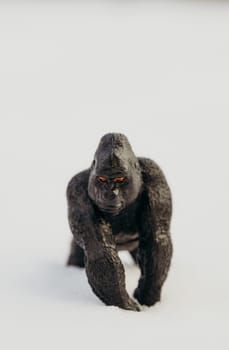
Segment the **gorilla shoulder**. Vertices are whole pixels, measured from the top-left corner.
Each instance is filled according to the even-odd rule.
[[[66,194],[69,201],[79,198],[83,198],[81,199],[88,197],[87,193],[88,181],[90,172],[90,168],[79,173],[72,177],[68,184]]]
[[[144,158],[138,158],[142,173],[143,180],[144,184],[150,204],[150,206],[154,208],[155,213],[157,213],[158,218],[163,214],[167,215],[167,219],[170,220],[172,212],[172,197],[170,188],[163,172],[156,162],[150,159]]]
[[[138,159],[141,169],[144,183],[147,185],[148,184],[163,184],[167,186],[168,186],[165,176],[162,170],[158,164],[154,161],[148,158],[139,157]]]

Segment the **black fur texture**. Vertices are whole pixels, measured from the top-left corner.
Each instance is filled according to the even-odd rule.
[[[70,227],[74,237],[71,246],[71,250],[67,265],[85,267],[88,280],[95,294],[107,305],[113,305],[129,310],[140,311],[139,304],[151,306],[160,300],[161,290],[169,269],[172,255],[172,244],[170,234],[170,224],[172,209],[171,193],[164,175],[159,167],[154,161],[144,158],[136,158],[126,136],[114,133],[110,133],[102,137],[90,168],[74,176],[69,183],[67,188],[68,216]],[[125,285],[125,275],[123,266],[118,254],[118,250],[128,250],[140,268],[141,274],[134,296],[135,300],[128,295]]]

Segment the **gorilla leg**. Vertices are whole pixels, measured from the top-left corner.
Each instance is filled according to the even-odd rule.
[[[76,243],[74,239],[73,239],[71,243],[71,247],[70,254],[67,261],[67,265],[72,266],[85,267],[84,257],[85,255],[83,249]]]
[[[144,244],[140,245],[139,252],[139,263],[141,270],[141,276],[139,280],[138,286],[134,293],[134,297],[138,300],[140,304],[144,304],[149,306],[154,304],[158,301],[160,301],[161,289],[164,282],[167,276],[170,265],[172,254],[172,243],[169,234],[160,234],[156,239],[149,241]]]

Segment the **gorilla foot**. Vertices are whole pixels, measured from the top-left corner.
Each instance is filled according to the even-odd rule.
[[[67,261],[67,266],[74,266],[82,268],[86,267],[85,266],[84,260],[75,255],[70,255]]]
[[[156,303],[160,301],[160,292],[157,291],[153,293],[150,293],[150,294],[143,290],[141,290],[138,288],[136,288],[134,292],[134,297],[141,305],[152,306]]]

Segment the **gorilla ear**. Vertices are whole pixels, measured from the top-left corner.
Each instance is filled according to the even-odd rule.
[[[95,167],[96,162],[95,159],[94,159],[92,163],[91,168]]]

